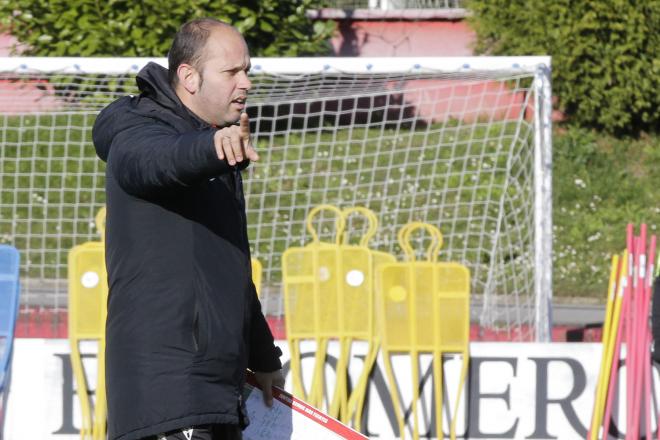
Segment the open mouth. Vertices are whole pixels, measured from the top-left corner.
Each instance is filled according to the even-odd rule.
[[[242,108],[245,107],[246,101],[247,101],[247,97],[240,97],[233,100],[232,101],[232,102]]]

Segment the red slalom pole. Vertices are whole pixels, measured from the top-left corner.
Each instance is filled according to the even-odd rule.
[[[654,270],[657,239],[656,235],[651,235],[648,259],[648,266],[646,272],[646,277],[647,281],[645,291],[647,309],[644,318],[646,322],[646,338],[644,358],[644,386],[645,406],[644,410],[646,426],[645,435],[647,439],[651,438],[652,432],[651,414],[652,392],[652,383],[653,377],[652,373],[651,346],[653,339],[650,323],[648,306],[650,307],[652,296],[654,276]]]
[[[633,297],[634,305],[631,311],[631,330],[630,345],[626,347],[627,351],[628,367],[627,398],[627,407],[626,440],[639,440],[639,415],[637,409],[639,405],[639,401],[638,384],[641,379],[639,375],[639,335],[640,331],[639,326],[639,319],[641,312],[642,295],[640,291],[640,256],[643,252],[640,236],[634,239],[635,253],[633,280]]]
[[[628,304],[626,316],[625,336],[626,348],[626,434],[626,440],[631,440],[630,435],[632,431],[632,399],[633,387],[630,385],[633,383],[634,359],[633,341],[634,333],[634,326],[632,318],[636,310],[635,283],[636,243],[633,226],[632,224],[628,224],[626,237],[629,260],[628,270],[629,274],[628,281]]]
[[[645,223],[640,226],[640,235],[637,239],[636,272],[636,284],[635,288],[636,306],[636,312],[633,317],[634,327],[634,331],[632,353],[634,357],[633,371],[632,394],[632,439],[640,439],[639,435],[641,428],[641,406],[644,396],[641,394],[644,387],[644,364],[645,354],[649,349],[645,347],[647,338],[646,334],[648,326],[648,308],[646,290],[646,278],[647,266],[646,249],[647,229]]]

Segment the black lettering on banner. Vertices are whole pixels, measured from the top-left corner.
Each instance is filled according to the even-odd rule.
[[[377,363],[375,363],[369,378],[369,381],[373,383],[377,391],[381,402],[386,412],[387,417],[390,424],[390,429],[395,437],[401,437],[398,424],[394,410],[390,389],[384,376]],[[427,425],[428,431],[419,433],[420,438],[435,438],[436,434],[435,427],[435,399],[432,399],[430,411],[425,411],[424,407],[425,403],[424,399],[420,397],[420,401],[422,408],[422,415],[430,413],[430,420],[425,420]],[[370,390],[371,386],[368,386],[366,392],[364,410],[362,421],[361,432],[370,438],[376,438],[381,435],[368,431],[367,423],[369,416],[369,406]],[[427,383],[432,383],[433,371],[432,363],[428,368],[422,372],[418,386],[419,397],[423,396],[424,388]],[[412,402],[407,405],[400,399],[400,404],[403,410],[404,425],[408,425],[412,414]],[[444,391],[444,396],[446,396],[446,387],[443,387]],[[398,396],[402,399],[400,391]]]
[[[396,437],[400,437],[399,427],[394,410],[391,393],[386,379],[381,370],[378,363],[374,363],[373,367],[369,375],[367,389],[365,395],[362,416],[362,420],[360,420],[360,431],[370,438],[379,438],[381,434],[369,431],[369,425],[368,427],[371,390],[372,386],[375,388],[388,420],[392,434]],[[421,398],[422,412],[422,416],[427,415],[426,424],[427,432],[419,432],[420,438],[434,438],[437,436],[435,412],[436,408],[436,400],[432,397],[430,409],[425,407],[425,399]],[[424,388],[428,383],[431,387],[433,383],[433,364],[430,364],[428,368],[421,375],[419,385],[419,395],[423,396]],[[400,402],[404,412],[403,416],[404,424],[408,425],[412,412],[412,402],[407,406],[402,402]],[[443,402],[450,402],[444,375],[443,376]],[[450,409],[447,404],[444,407],[448,421],[450,417]],[[364,362],[366,355],[355,355],[355,358],[359,359]],[[448,437],[450,433],[446,432],[443,437]],[[458,437],[465,438],[465,435]]]
[[[52,432],[53,435],[60,434],[64,435],[73,434],[79,434],[80,430],[73,425],[73,406],[77,393],[74,383],[73,373],[69,354],[55,354],[54,356],[60,359],[62,363],[62,425],[56,431]],[[81,359],[92,358],[96,358],[96,354],[81,354]],[[95,390],[91,389],[87,391],[90,396],[94,395]]]
[[[382,433],[370,432],[368,426],[371,392],[372,387],[374,387],[386,414],[392,432],[395,437],[399,437],[400,433],[392,401],[392,396],[386,379],[378,363],[375,363],[369,376],[366,392],[360,431],[370,438],[379,438]],[[428,432],[419,432],[420,438],[436,438],[435,406],[436,402],[433,397],[430,410],[425,410],[425,400],[421,398],[422,414],[430,414],[430,418],[426,422]],[[433,367],[431,363],[428,368],[420,374],[419,393],[422,397],[425,385],[432,386],[433,372]],[[410,418],[412,414],[412,402],[406,405],[404,402],[400,402],[404,413],[404,424],[408,424]],[[336,371],[337,359],[332,356],[328,355],[325,362]],[[446,381],[443,385],[443,401],[453,404],[448,395]],[[290,359],[283,364],[283,373],[286,378],[290,368]],[[301,353],[301,360],[315,356],[314,352]],[[355,355],[354,358],[359,359],[364,363],[366,355]],[[451,410],[448,405],[444,405],[448,420]],[[352,388],[349,376],[348,382],[349,386],[349,394]],[[458,438],[465,438],[465,433]],[[448,426],[444,426],[447,428],[446,436],[448,436]],[[443,382],[445,381],[443,374]]]
[[[511,428],[505,432],[499,433],[493,433],[481,432],[479,424],[480,418],[480,402],[484,399],[494,399],[503,400],[506,404],[507,411],[511,409],[510,402],[510,388],[511,384],[507,384],[506,390],[501,393],[482,393],[480,382],[480,369],[482,364],[495,362],[500,363],[508,363],[511,367],[514,378],[517,373],[517,358],[501,357],[491,357],[487,358],[475,357],[470,357],[469,391],[469,416],[468,433],[467,438],[472,439],[494,439],[498,438],[507,439],[514,439],[519,421],[517,417]]]
[[[369,384],[367,387],[360,430],[365,435],[370,438],[376,438],[381,437],[379,433],[369,431],[368,426],[371,391],[372,384],[376,391],[385,411],[390,427],[392,434],[396,437],[401,437],[398,424],[394,410],[391,393],[387,382],[380,368],[378,363],[375,363],[369,376]],[[430,415],[430,418],[425,420],[428,431],[419,433],[420,438],[437,438],[436,427],[437,427],[435,414],[436,408],[436,398],[431,398],[431,407],[427,410],[425,407],[426,400],[421,397],[420,402],[422,407],[421,412],[422,415]],[[433,382],[433,366],[431,363],[428,368],[422,372],[418,386],[419,395],[423,396],[424,389],[426,385],[432,386]],[[403,408],[404,425],[407,425],[412,415],[412,402],[407,405],[400,400],[400,404]],[[443,374],[443,402],[453,403],[449,398],[445,379]],[[449,405],[443,405],[445,409],[445,414],[449,420],[451,409],[450,411]],[[443,426],[443,428],[447,428],[443,438],[449,436],[448,426]],[[354,357],[364,360],[365,355],[359,355]],[[465,435],[459,435],[458,438],[465,438]]]
[[[562,411],[573,428],[577,432],[581,438],[585,438],[587,433],[586,427],[582,425],[573,407],[572,402],[582,394],[586,387],[586,376],[584,368],[577,360],[569,358],[528,358],[532,361],[536,363],[536,406],[535,431],[526,439],[556,439],[557,437],[549,434],[547,425],[548,417],[548,407],[551,403],[559,405]],[[573,379],[573,388],[566,397],[559,399],[550,399],[548,396],[548,367],[551,362],[562,362],[568,365],[571,370]]]
[[[578,418],[573,402],[583,394],[586,388],[586,373],[584,367],[575,359],[563,357],[556,358],[535,357],[530,359],[536,365],[536,390],[534,430],[526,439],[554,439],[559,438],[548,433],[548,408],[552,405],[558,405],[572,428],[581,438],[585,438],[587,429]],[[467,433],[457,433],[457,437],[473,439],[510,439],[517,438],[520,417],[516,417],[509,429],[503,432],[495,433],[481,431],[479,422],[481,418],[481,401],[486,400],[502,400],[506,405],[507,410],[511,410],[511,383],[507,384],[505,390],[499,393],[481,393],[481,364],[498,362],[507,364],[511,367],[513,379],[517,376],[518,357],[471,357],[467,388],[468,402],[468,421],[466,425]],[[371,399],[376,398],[380,400],[388,420],[391,433],[396,437],[400,435],[388,384],[380,364],[375,362],[369,377],[369,382],[366,392],[360,431],[371,438],[380,438],[385,432],[371,432],[368,425]],[[549,398],[549,371],[550,363],[563,363],[570,368],[573,379],[573,386],[566,396],[561,398]],[[615,423],[618,404],[615,400],[608,438],[621,439],[622,435]],[[421,396],[426,384],[432,385],[433,370],[431,365],[421,374],[419,388]],[[420,437],[436,437],[435,408],[432,406],[430,424],[428,432],[420,433]],[[411,416],[411,403],[406,405],[402,403],[406,423]],[[336,371],[337,359],[328,355],[326,362]],[[285,377],[290,367],[290,360],[282,366]],[[301,353],[302,359],[314,357],[314,352]],[[444,395],[443,402],[448,402],[447,387],[443,384]],[[366,355],[355,355],[354,357],[364,362]],[[625,367],[625,360],[620,360],[621,367]],[[434,398],[430,404],[435,405]],[[660,365],[654,364],[655,369]]]

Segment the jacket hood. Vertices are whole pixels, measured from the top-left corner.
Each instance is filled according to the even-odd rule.
[[[149,98],[160,106],[171,110],[178,114],[185,108],[169,82],[168,74],[168,70],[162,66],[153,62],[149,62],[138,74],[136,78],[137,85],[143,97]]]
[[[103,161],[107,161],[108,154],[114,137],[125,128],[134,122],[136,113],[158,118],[153,112],[163,111],[176,114],[188,119],[196,119],[184,106],[169,83],[168,76],[168,70],[160,65],[150,61],[137,75],[136,82],[140,92],[140,96],[129,96],[119,99],[108,106],[100,112],[95,122],[92,135],[93,141],[97,154]],[[195,125],[200,125],[198,119]]]

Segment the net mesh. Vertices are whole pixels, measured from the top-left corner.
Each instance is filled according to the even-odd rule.
[[[323,202],[341,207],[363,206],[375,211],[380,225],[370,247],[402,257],[396,238],[398,229],[409,221],[429,222],[440,229],[445,239],[439,260],[460,262],[471,268],[472,300],[483,307],[477,318],[483,326],[511,329],[523,339],[533,338],[534,315],[535,245],[534,228],[533,143],[533,75],[490,72],[448,72],[418,68],[406,74],[352,74],[329,69],[315,74],[283,75],[255,68],[252,75],[253,86],[248,107],[254,141],[262,159],[244,175],[249,231],[253,255],[263,263],[262,301],[267,314],[281,317],[283,310],[281,287],[281,255],[285,249],[310,242],[304,219],[311,208]],[[0,73],[0,139],[0,242],[14,244],[22,253],[22,307],[66,308],[67,253],[72,246],[98,238],[93,218],[104,203],[104,164],[96,158],[90,134],[99,109],[123,95],[135,93],[134,72],[123,75],[97,75],[48,73],[26,70]],[[334,231],[329,226],[319,232],[331,236]]]

